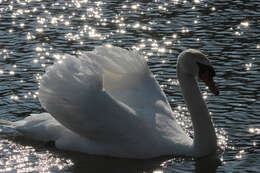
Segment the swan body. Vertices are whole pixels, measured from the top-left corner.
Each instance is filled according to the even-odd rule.
[[[178,58],[177,69],[177,74],[184,98],[192,117],[193,126],[195,131],[193,140],[186,134],[178,124],[165,95],[150,71],[143,57],[135,52],[112,46],[101,46],[90,52],[84,52],[79,57],[66,55],[62,63],[56,63],[52,66],[48,68],[40,83],[39,96],[40,103],[49,113],[33,114],[20,121],[14,122],[10,122],[14,128],[26,135],[37,140],[46,141],[54,141],[57,148],[76,151],[85,152],[90,154],[129,158],[150,158],[165,155],[180,155],[200,157],[211,153],[216,150],[216,136],[207,107],[202,97],[198,86],[197,77],[205,77],[204,72],[207,72],[206,78],[212,79],[213,75],[211,66],[208,59],[201,52],[194,50],[187,50],[181,53]],[[218,91],[211,79],[209,86],[214,92]]]

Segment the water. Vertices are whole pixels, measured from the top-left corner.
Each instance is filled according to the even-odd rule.
[[[0,172],[64,172],[152,172],[156,173],[171,172],[260,172],[260,122],[259,117],[260,113],[260,80],[259,76],[260,66],[260,5],[258,0],[247,1],[243,0],[228,1],[218,0],[205,1],[195,0],[180,1],[176,0],[168,1],[153,0],[131,1],[118,1],[108,0],[104,1],[76,0],[65,1],[18,0],[0,0],[0,118],[13,121],[21,119],[32,113],[39,113],[44,111],[39,104],[37,97],[38,82],[47,67],[55,61],[59,61],[62,53],[76,54],[81,51],[92,50],[96,45],[109,44],[138,50],[146,57],[149,66],[167,95],[173,109],[180,112],[178,120],[188,133],[192,135],[192,129],[189,117],[176,80],[176,57],[183,50],[187,48],[199,49],[208,55],[217,72],[216,80],[221,91],[220,96],[216,97],[209,93],[207,89],[203,89],[203,94],[208,104],[217,131],[221,164],[217,167],[210,162],[210,158],[199,160],[176,157],[144,160],[119,159],[61,151],[48,147],[41,143],[25,139],[14,131],[4,127],[0,126],[0,146],[1,150],[0,163]]]

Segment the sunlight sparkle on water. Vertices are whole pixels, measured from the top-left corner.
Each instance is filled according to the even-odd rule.
[[[36,64],[40,61],[37,59],[35,59],[32,61]]]
[[[51,20],[51,24],[57,24],[58,22],[58,18],[54,17],[52,17]]]
[[[19,98],[19,97],[15,95],[11,95],[10,99],[11,98],[13,100],[18,100]]]
[[[159,47],[161,48],[158,48],[158,52],[161,53],[165,53],[166,51],[167,50],[163,47]]]
[[[105,44],[109,42],[114,45],[127,48],[132,48],[140,51],[151,64],[151,68],[155,68],[155,75],[161,81],[163,80],[161,87],[175,91],[179,84],[174,74],[176,72],[171,70],[162,73],[156,70],[157,66],[152,65],[156,62],[167,68],[175,63],[178,51],[185,47],[190,47],[189,40],[192,41],[192,46],[202,45],[204,50],[208,46],[205,39],[208,33],[206,31],[200,38],[200,31],[195,29],[208,24],[205,22],[213,16],[226,13],[219,4],[209,3],[203,0],[179,0],[161,1],[161,0],[138,2],[139,1],[128,1],[121,3],[106,1],[90,1],[86,0],[56,1],[55,2],[38,0],[0,0],[1,5],[7,8],[0,8],[0,19],[3,20],[8,17],[6,21],[10,23],[10,27],[7,27],[5,31],[8,36],[16,36],[7,46],[3,46],[4,49],[0,50],[1,60],[9,66],[0,66],[0,77],[4,78],[6,77],[15,82],[10,93],[7,98],[13,103],[18,103],[25,99],[32,100],[38,96],[37,87],[32,87],[31,81],[37,84],[41,79],[45,68],[53,63],[62,63],[64,56],[61,52],[70,53],[74,54],[76,51],[92,49],[96,45]],[[10,141],[6,147],[4,143],[0,144],[0,149],[6,154],[0,160],[0,172],[15,172],[17,168],[22,172],[52,172],[63,169],[65,165],[74,165],[71,161],[61,160],[62,156],[49,153],[44,147],[43,151],[35,151],[34,147],[14,146]],[[254,19],[246,16],[247,10],[243,14],[238,12],[238,16],[234,16],[235,25],[227,25],[223,35],[243,38],[252,35],[248,32],[256,27]],[[178,122],[182,127],[187,128],[188,133],[192,134],[189,112],[185,106],[179,106],[179,98],[176,98],[169,94],[169,99],[176,111]],[[257,55],[252,55],[240,66],[242,71],[247,72],[253,72],[258,66]],[[229,142],[225,133],[225,128],[221,129],[224,124],[216,128],[218,142],[218,146],[223,146],[224,151]],[[245,159],[246,155],[247,149],[234,147],[234,151],[231,155],[234,160]],[[252,124],[244,130],[250,135],[253,136],[260,134],[260,128]],[[12,55],[10,47],[17,41],[21,41],[24,39],[28,46],[27,48],[18,42],[17,49],[22,51],[16,55],[16,49]],[[252,43],[247,46],[259,52],[260,50],[260,43]],[[252,147],[256,148],[260,145],[257,140],[248,141]],[[186,7],[182,10],[189,12],[183,16],[177,12],[181,7]],[[203,93],[203,98],[211,100],[209,92],[207,91]],[[170,15],[172,11],[167,12],[168,9],[175,10],[175,3],[177,9],[174,17]],[[162,173],[163,171],[158,168],[152,173]],[[213,108],[210,113],[218,120]],[[21,29],[23,38],[19,38],[17,36]],[[207,10],[205,14],[200,11],[202,7]],[[23,60],[23,53],[27,59]],[[16,58],[20,56],[21,52],[21,60]],[[228,40],[226,44],[233,42]],[[17,107],[22,109],[23,105]],[[189,37],[191,35],[191,39],[185,39]],[[116,6],[110,6],[110,3]],[[191,18],[188,18],[191,12]],[[225,46],[225,44],[216,46]],[[223,25],[220,21],[218,24]],[[174,55],[170,55],[172,51]],[[240,40],[235,40],[239,43]],[[41,44],[44,42],[45,46]]]
[[[132,5],[131,8],[131,9],[135,10],[139,8],[140,4],[134,4],[136,5]]]
[[[251,69],[252,65],[252,63],[247,63],[249,64],[245,64],[246,69],[247,71]]]
[[[244,154],[245,154],[245,151],[244,150],[240,150],[239,153],[234,157],[237,159],[242,159]]]
[[[179,2],[179,0],[172,0],[170,1],[177,5]]]
[[[36,47],[35,50],[37,52],[42,52],[44,50],[40,47]]]
[[[202,93],[203,99],[207,99],[208,95],[207,94],[209,93],[206,92],[204,92]]]
[[[135,23],[133,26],[133,28],[139,28],[140,27],[140,23]]]
[[[249,26],[249,22],[248,21],[245,21],[241,22],[241,25],[244,27],[248,27]]]
[[[15,75],[15,72],[11,70],[10,72],[9,70],[9,73],[11,76]]]
[[[172,36],[175,40],[177,38],[177,34],[173,34]]]
[[[168,40],[163,43],[168,46],[171,45],[172,45],[172,41]]]
[[[163,11],[167,11],[167,8],[161,5],[158,7],[158,9]]]
[[[73,165],[72,161],[68,159],[58,158],[54,156],[54,155],[47,151],[43,152],[36,152],[36,150],[32,147],[19,145],[7,140],[4,140],[4,144],[3,142],[0,147],[2,150],[2,154],[6,157],[2,157],[0,163],[1,161],[0,168],[0,172],[47,172],[51,171],[51,170],[55,172],[62,169],[69,167]],[[5,150],[8,148],[12,149],[11,153],[10,150]]]
[[[188,30],[190,29],[186,28],[183,27],[181,31],[183,33],[188,33],[190,31]]]
[[[70,22],[69,21],[65,21],[64,25],[66,26],[70,25]]]
[[[241,34],[240,32],[236,31],[234,34],[238,36],[242,35]]]
[[[260,134],[260,128],[256,128],[253,127],[249,128],[249,132],[252,133],[256,134]]]
[[[43,28],[36,28],[36,32],[41,33],[44,31]]]
[[[163,173],[163,171],[161,170],[157,170],[153,171],[153,173]]]
[[[27,41],[28,40],[31,40],[36,38],[32,33],[28,32],[26,36]]]

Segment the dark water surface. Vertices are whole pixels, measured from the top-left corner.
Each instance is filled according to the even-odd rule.
[[[205,159],[198,160],[176,157],[145,160],[118,159],[60,151],[47,147],[42,144],[25,139],[14,131],[4,127],[0,126],[0,172],[152,172],[156,173],[169,172],[260,172],[260,44],[260,4],[258,0],[241,0],[227,1],[223,0],[163,1],[158,0],[126,1],[120,1],[106,0],[102,1],[80,0],[70,0],[66,1],[58,0],[0,0],[0,119],[15,121],[23,118],[30,114],[43,112],[37,97],[38,82],[46,67],[59,60],[62,53],[76,54],[80,51],[92,50],[95,46],[108,43],[125,48],[130,48],[138,50],[147,57],[149,66],[167,95],[173,109],[179,112],[178,120],[188,133],[192,134],[191,122],[176,79],[176,57],[183,50],[189,48],[199,49],[208,55],[217,72],[216,80],[221,91],[220,96],[216,97],[203,88],[203,94],[208,104],[217,132],[220,149],[220,156],[221,164],[217,167],[210,157]]]

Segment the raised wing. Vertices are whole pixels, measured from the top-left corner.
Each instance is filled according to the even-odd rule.
[[[111,46],[109,47],[97,47],[94,51],[82,53],[79,57],[66,55],[65,60],[61,63],[57,63],[49,68],[43,77],[40,84],[39,97],[41,103],[46,110],[62,124],[66,127],[82,136],[98,141],[111,141],[125,140],[129,142],[134,134],[137,141],[139,134],[140,138],[156,133],[157,123],[157,114],[164,115],[171,120],[175,119],[171,115],[171,109],[164,94],[150,72],[143,58],[134,52],[129,51],[116,47]],[[139,132],[138,136],[135,131]]]

